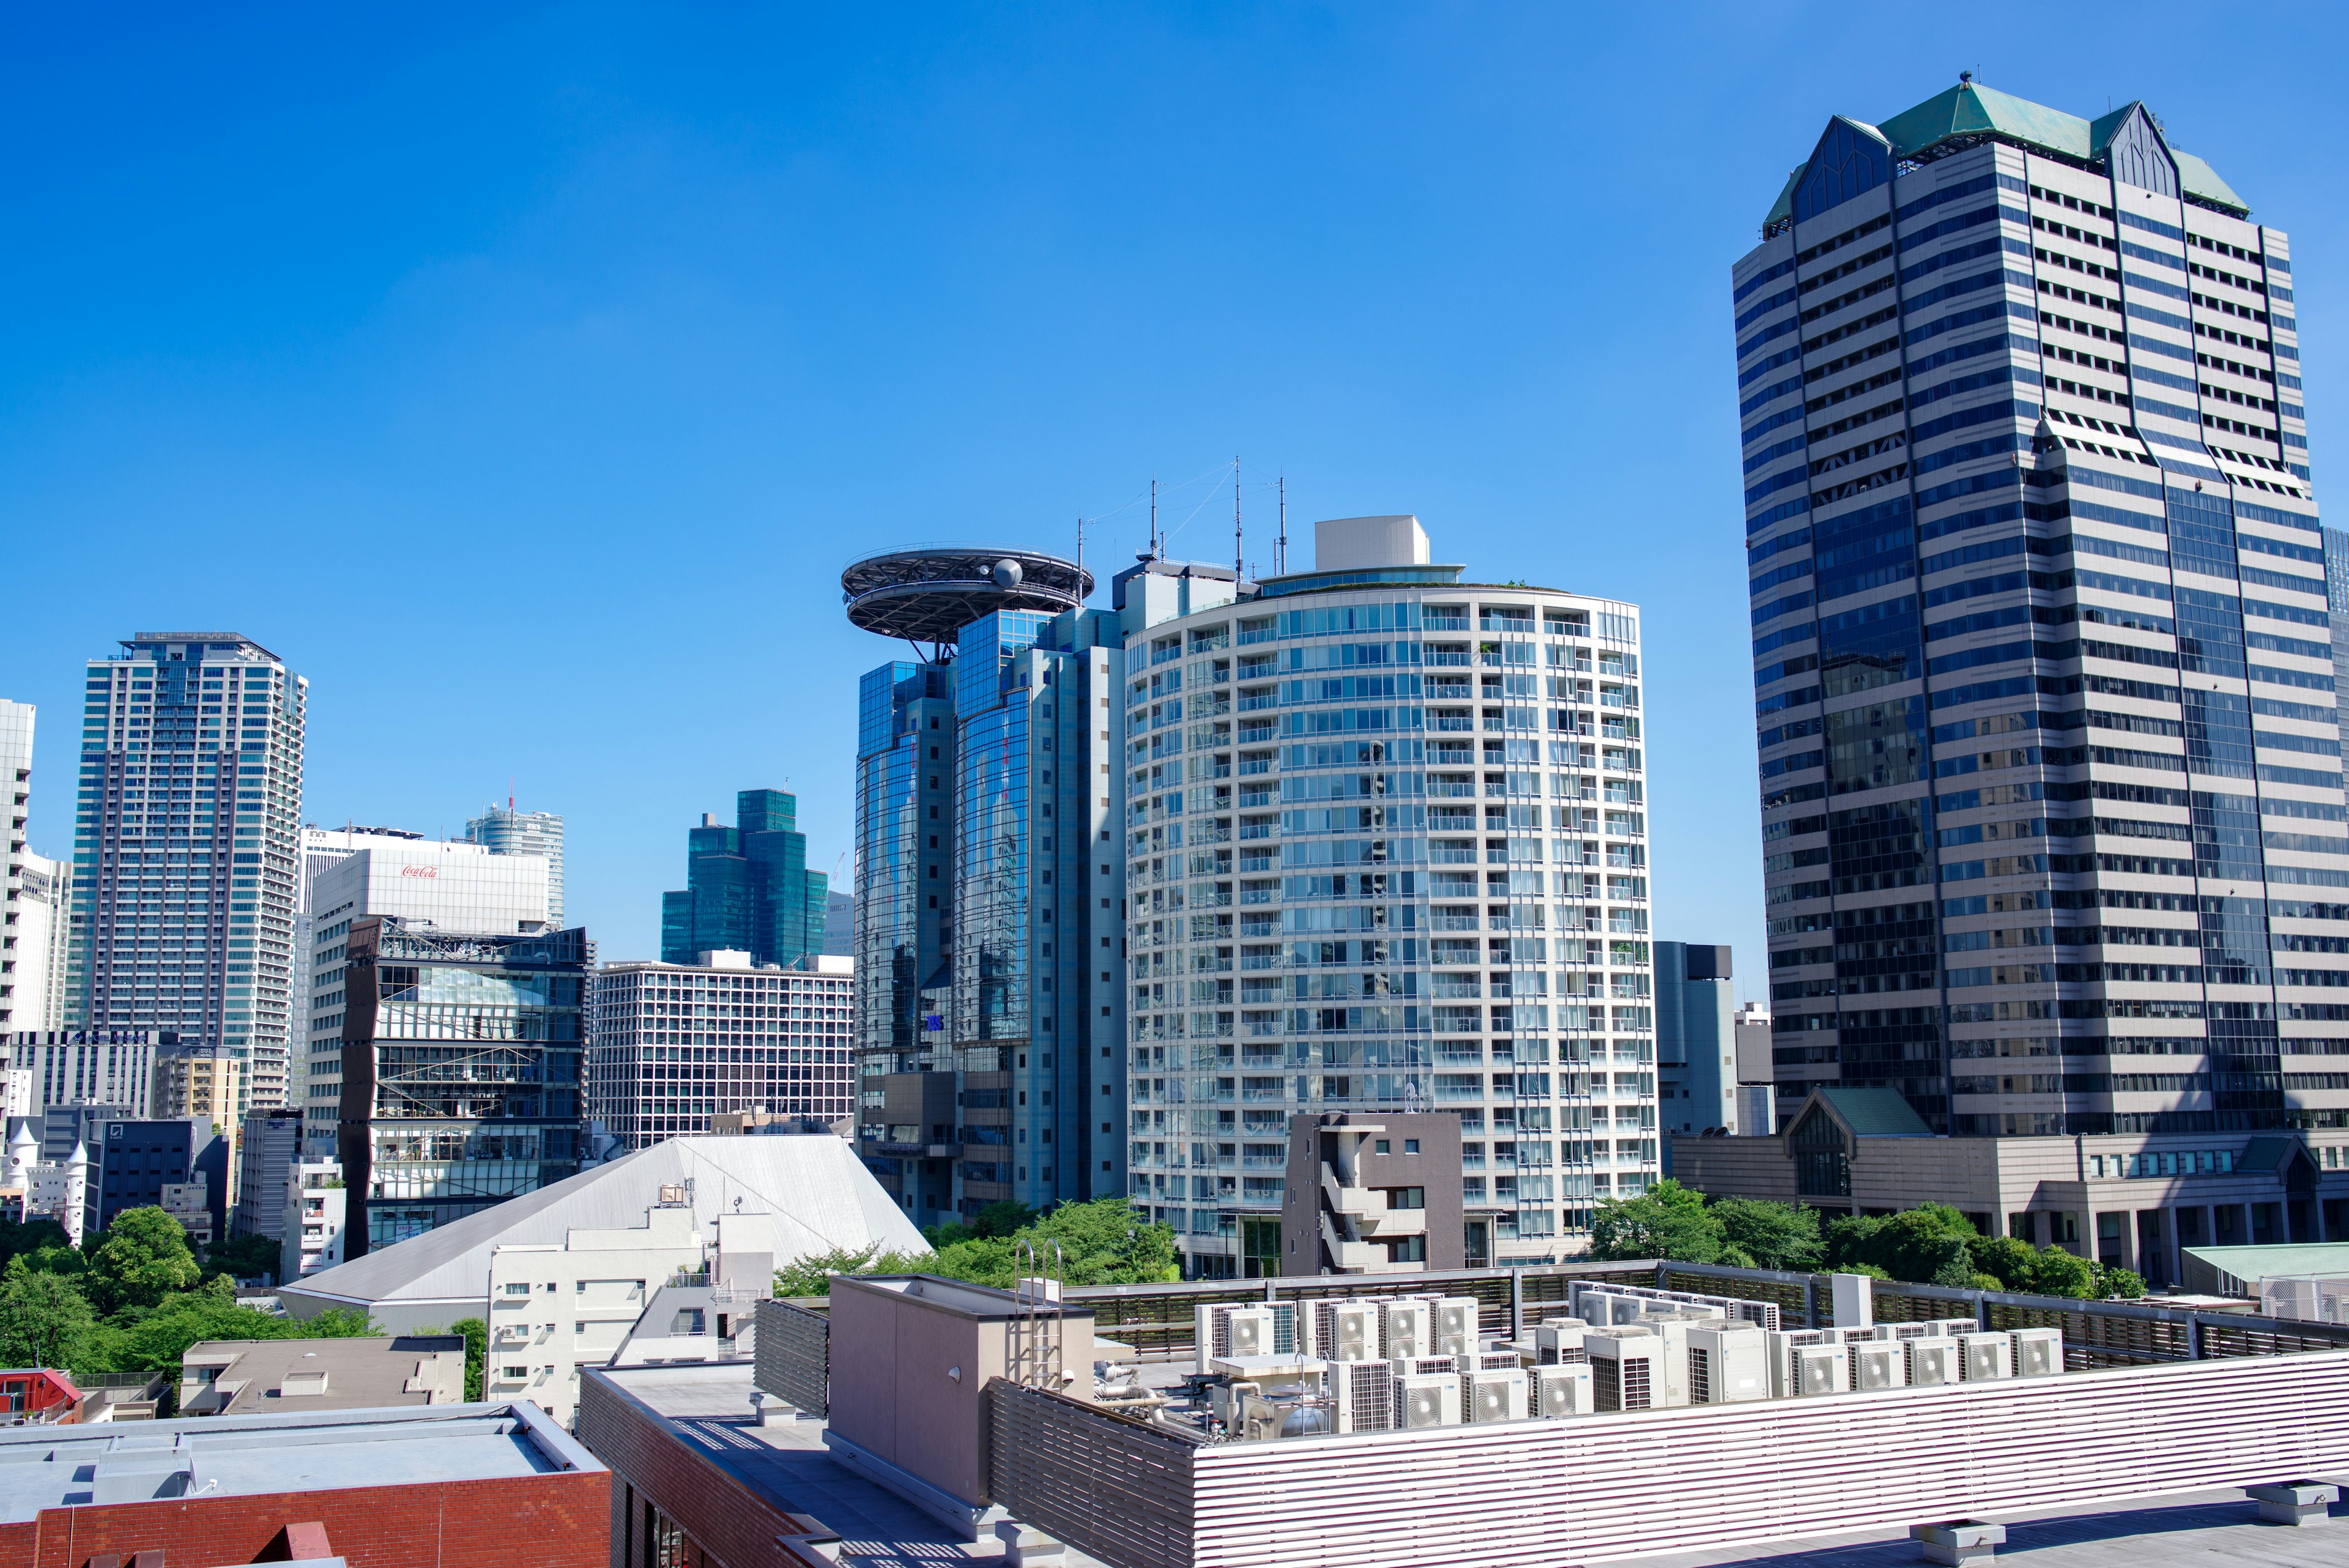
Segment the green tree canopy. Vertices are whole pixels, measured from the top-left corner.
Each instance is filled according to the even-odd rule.
[[[102,1315],[110,1316],[126,1307],[152,1308],[172,1293],[186,1291],[196,1285],[202,1275],[181,1223],[157,1206],[128,1209],[117,1216],[90,1258],[86,1289],[92,1305]]]
[[[280,1244],[264,1236],[224,1237],[205,1248],[204,1265],[208,1273],[229,1275],[241,1280],[274,1279],[282,1259]]]
[[[1723,1220],[1698,1192],[1668,1177],[1633,1199],[1609,1200],[1599,1205],[1594,1218],[1591,1257],[1603,1260],[1665,1259],[1695,1263],[1720,1262],[1725,1247]]]
[[[1788,1272],[1816,1272],[1821,1267],[1825,1254],[1816,1209],[1764,1199],[1730,1198],[1713,1200],[1710,1210],[1722,1227],[1725,1260],[1741,1261],[1744,1265]]]
[[[0,1282],[0,1359],[12,1367],[77,1367],[94,1371],[86,1364],[97,1320],[76,1282],[66,1274],[29,1268],[22,1256],[11,1259]]]

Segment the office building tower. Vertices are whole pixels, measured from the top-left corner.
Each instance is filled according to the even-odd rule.
[[[27,851],[19,860],[15,955],[13,1022],[25,1029],[57,1030],[63,1026],[66,969],[71,907],[71,865]]]
[[[154,1028],[226,1047],[243,1064],[247,1105],[283,1104],[295,1022],[293,938],[307,682],[270,651],[233,632],[159,632],[125,639],[122,653],[88,662],[76,838],[67,1026]]]
[[[1960,85],[1877,125],[1836,116],[1765,217],[1761,244],[1733,266],[1778,1116],[1787,1126],[1813,1089],[1890,1087],[1931,1133],[1979,1137],[2127,1135],[2160,1160],[2165,1138],[2344,1125],[2349,1106],[2349,915],[2331,573],[2311,483],[2290,244],[2137,102],[2088,120],[1961,79]],[[1834,1141],[1833,1110],[1808,1125]]]
[[[231,1235],[262,1236],[274,1241],[283,1241],[289,1176],[299,1159],[304,1117],[300,1109],[288,1106],[249,1111],[244,1117],[234,1151],[238,1172],[232,1201]]]
[[[164,1118],[195,1118],[233,1137],[239,1124],[232,1110],[238,1101],[242,1064],[222,1046],[198,1043],[165,1046],[157,1053],[149,1103],[149,1116]]]
[[[842,579],[853,624],[929,651],[867,672],[860,689],[855,901],[860,1148],[879,1182],[917,1224],[970,1216],[991,1201],[1014,1200],[1035,1207],[1123,1192],[1120,996],[1116,976],[1123,873],[1114,836],[1115,764],[1122,734],[1123,640],[1114,615],[1082,608],[1092,578],[1074,564],[1034,551],[941,548],[885,553],[852,565]]]
[[[31,856],[26,842],[36,712],[34,705],[0,699],[0,788],[5,791],[7,836],[0,842],[0,1033],[45,1027],[47,962],[47,899],[37,912],[29,908],[26,886]],[[34,942],[42,944],[36,957]]]
[[[319,909],[319,940],[334,944],[342,1045],[338,1158],[350,1189],[346,1255],[353,1259],[577,1173],[581,1122],[582,1011],[595,951],[584,930],[514,932],[519,919],[500,929],[471,930],[384,914],[343,916],[328,902]],[[536,857],[481,855],[486,865],[523,869]],[[494,910],[503,896],[484,889],[481,906]],[[385,853],[371,848],[345,865]]]
[[[2332,657],[2333,668],[2336,719],[2349,734],[2349,532],[2327,526],[2323,533],[2328,613],[2332,622]]]
[[[806,837],[795,830],[796,797],[785,792],[758,789],[739,792],[736,825],[729,826],[705,813],[700,826],[688,831],[688,889],[663,893],[662,962],[690,965],[700,951],[747,951],[756,963],[787,965],[823,950],[828,876],[806,869]]]
[[[96,1125],[96,1137],[86,1143],[90,1163],[85,1196],[84,1222],[87,1231],[105,1231],[126,1209],[164,1206],[168,1189],[203,1185],[202,1203],[212,1236],[225,1235],[230,1141],[207,1116],[109,1119]]]
[[[1556,590],[1464,582],[1464,566],[1434,564],[1416,518],[1389,515],[1318,523],[1315,569],[1236,585],[1227,570],[1148,560],[1117,579],[1126,644],[1123,845],[1128,889],[1129,1154],[1134,1199],[1177,1229],[1190,1274],[1279,1274],[1284,1132],[1295,1114],[1446,1111],[1461,1123],[1464,1257],[1471,1266],[1554,1258],[1583,1249],[1595,1201],[1643,1192],[1659,1172],[1656,1035],[1649,926],[1639,614],[1634,605]]]
[[[548,923],[560,929],[564,919],[564,818],[547,812],[523,813],[514,809],[511,798],[507,808],[486,806],[481,815],[466,822],[465,841],[484,846],[494,853],[534,855],[544,858],[548,867]]]
[[[126,1029],[22,1030],[1,1038],[10,1068],[31,1074],[29,1114],[39,1114],[56,1107],[94,1103],[125,1107],[125,1115],[146,1116],[158,1050],[176,1048],[181,1037],[172,1032]],[[44,1156],[54,1163],[72,1146],[69,1139]]]
[[[113,1122],[148,1120],[143,1096],[135,1104],[112,1104],[84,1102],[50,1106],[43,1113],[40,1133],[40,1153],[43,1163],[62,1167],[78,1146],[95,1150],[103,1139],[103,1125]]]
[[[354,923],[369,917],[394,917],[421,930],[500,935],[544,932],[548,871],[543,857],[496,854],[479,844],[433,841],[388,829],[350,829],[338,834],[305,830],[305,860],[317,868],[305,883],[312,948],[306,964],[305,1151],[320,1158],[336,1151],[349,1113],[343,1099],[350,1000],[346,980],[347,934]]]
[[[314,894],[317,878],[331,866],[378,839],[420,843],[422,835],[403,830],[351,825],[343,829],[324,829],[308,823],[300,831],[294,925],[294,982],[295,1045],[289,1057],[285,1104],[299,1110],[312,1103],[309,1066],[316,1045],[313,1028],[316,942]],[[333,1123],[330,1116],[319,1130],[323,1140],[316,1152],[329,1153],[333,1146]],[[330,1043],[327,1054],[339,1062],[339,1043]]]
[[[754,965],[746,953],[714,951],[690,965],[628,961],[606,965],[593,976],[587,1047],[587,1116],[630,1151],[675,1136],[710,1133],[714,1116],[754,1111],[797,1118],[804,1125],[849,1130],[854,1097],[854,961],[808,953],[791,966]]]
[[[1663,1149],[1665,1174],[1672,1174],[1669,1134],[1696,1134],[1735,1127],[1736,1045],[1731,948],[1724,945],[1656,942],[1654,955],[1660,1122],[1667,1136]]]

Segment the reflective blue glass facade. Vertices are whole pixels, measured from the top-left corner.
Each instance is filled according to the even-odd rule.
[[[747,951],[755,963],[789,966],[808,954],[823,952],[828,876],[806,869],[806,836],[795,830],[795,797],[785,792],[761,789],[739,792],[736,824],[728,826],[709,819],[688,832],[688,889],[663,894],[662,962],[690,965],[698,953],[719,950]]]

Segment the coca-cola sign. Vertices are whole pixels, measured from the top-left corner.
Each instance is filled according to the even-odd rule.
[[[407,877],[437,878],[438,873],[438,867],[416,866],[409,866],[401,867],[401,877]]]

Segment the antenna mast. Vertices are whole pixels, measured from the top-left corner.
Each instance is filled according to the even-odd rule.
[[[1278,532],[1276,554],[1276,575],[1286,575],[1286,518],[1285,497],[1285,472],[1278,477]]]
[[[1157,485],[1154,475],[1151,482],[1150,521],[1150,551],[1148,558],[1159,558],[1161,555],[1157,521]]]
[[[1234,462],[1235,542],[1235,591],[1237,592],[1237,585],[1244,576],[1242,531],[1240,458],[1236,454]]]

